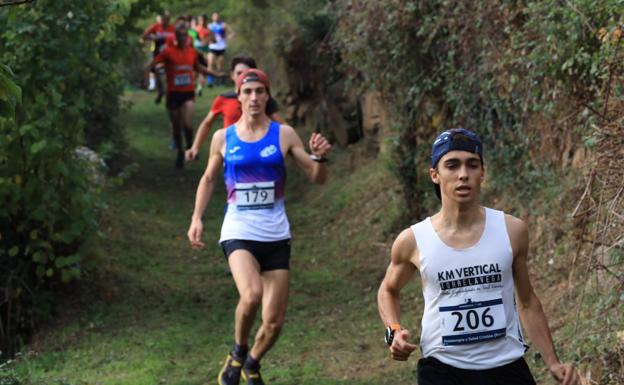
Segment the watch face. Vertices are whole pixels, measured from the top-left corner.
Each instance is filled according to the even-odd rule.
[[[391,346],[394,338],[394,332],[395,332],[391,327],[387,327],[386,329],[385,336],[384,340],[388,346]]]

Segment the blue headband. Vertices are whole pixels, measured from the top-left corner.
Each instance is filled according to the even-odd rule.
[[[462,128],[453,128],[442,133],[437,137],[432,146],[431,163],[431,167],[435,168],[440,159],[447,153],[454,150],[465,151],[479,154],[482,158],[483,152],[483,147],[480,139],[477,134],[469,130]],[[469,139],[467,140],[454,140],[454,137],[459,134],[463,135]]]

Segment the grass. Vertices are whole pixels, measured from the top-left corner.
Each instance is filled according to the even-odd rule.
[[[99,267],[81,286],[78,305],[64,306],[56,321],[40,332],[18,360],[4,367],[6,383],[11,376],[20,384],[65,384],[140,385],[169,384],[186,385],[215,384],[222,360],[233,342],[233,314],[237,296],[232,280],[224,271],[226,265],[217,242],[224,205],[224,190],[220,184],[205,214],[204,240],[209,244],[206,250],[196,251],[189,247],[185,235],[191,215],[196,187],[207,158],[205,145],[201,160],[180,171],[173,167],[174,153],[167,148],[170,139],[165,109],[153,103],[153,94],[132,90],[126,96],[134,104],[125,116],[129,143],[127,156],[138,165],[138,170],[118,189],[108,194],[109,206],[100,224],[105,237],[90,244]],[[289,168],[287,207],[293,231],[292,288],[285,329],[279,341],[263,361],[263,373],[268,384],[391,384],[414,381],[413,364],[401,364],[390,361],[382,341],[383,328],[376,312],[375,293],[386,264],[389,248],[387,231],[400,214],[392,181],[379,163],[371,163],[351,169],[347,151],[336,150],[330,168],[332,179],[326,186],[311,186],[297,169]],[[417,330],[418,319],[408,316],[417,314],[417,286],[410,286],[406,294],[404,323]],[[197,100],[195,118],[197,124],[218,92],[226,89],[213,89]]]
[[[139,166],[122,187],[108,193],[108,209],[102,218],[100,230],[106,236],[89,244],[98,267],[87,277],[51,324],[42,329],[17,360],[0,368],[0,385],[148,385],[163,384],[186,385],[215,384],[221,362],[232,343],[234,308],[238,297],[231,279],[224,271],[226,265],[217,241],[224,208],[224,187],[219,183],[204,218],[206,250],[196,251],[189,248],[185,235],[190,219],[196,186],[205,165],[207,144],[201,158],[182,171],[173,168],[174,153],[167,149],[170,140],[165,109],[153,103],[153,94],[132,90],[126,96],[134,105],[125,115],[129,144],[127,157]],[[400,187],[379,162],[356,154],[366,152],[364,143],[333,151],[328,185],[312,187],[298,170],[290,166],[286,199],[293,235],[291,294],[285,329],[279,341],[263,361],[263,373],[269,385],[332,384],[379,385],[415,382],[415,356],[407,364],[390,361],[382,340],[382,326],[376,311],[375,294],[387,263],[390,244],[402,215]],[[590,284],[576,324],[576,311],[568,311],[572,300],[561,294],[566,290],[553,289],[551,282],[563,282],[545,265],[548,258],[535,255],[534,282],[547,311],[562,359],[575,361],[585,369],[593,356],[606,360],[622,357],[622,340],[621,295]],[[421,292],[414,282],[402,294],[402,322],[417,335],[420,329]],[[539,384],[554,384],[534,348],[526,356]],[[216,95],[225,89],[213,89],[197,100],[195,126]],[[604,383],[618,383],[616,377],[592,366],[594,378],[614,378]],[[563,246],[552,255],[570,253]],[[599,324],[595,314],[603,314]]]

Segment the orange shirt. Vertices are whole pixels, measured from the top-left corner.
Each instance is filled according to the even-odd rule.
[[[210,43],[210,39],[211,31],[208,29],[200,25],[198,25],[195,29],[198,35],[199,40],[202,44],[206,44],[206,45]]]
[[[198,54],[192,46],[186,46],[182,49],[176,45],[166,45],[160,53],[156,56],[155,61],[158,63],[164,63],[167,77],[167,92],[193,92],[195,88],[194,81],[194,67],[198,60]]]

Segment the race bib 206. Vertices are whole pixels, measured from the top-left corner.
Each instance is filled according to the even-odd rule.
[[[463,298],[465,302],[457,304],[458,298],[446,298],[440,301],[439,311],[441,316],[442,342],[444,346],[479,343],[500,338],[506,335],[507,322],[501,293],[475,293]]]

